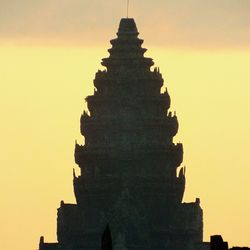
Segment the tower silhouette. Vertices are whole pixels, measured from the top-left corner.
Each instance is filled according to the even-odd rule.
[[[170,97],[167,91],[161,92],[163,85],[163,79],[158,67],[150,70],[154,64],[152,59],[144,57],[145,49],[141,47],[143,40],[138,38],[138,32],[134,19],[130,18],[121,19],[116,39],[111,40],[110,56],[101,61],[106,70],[96,72],[94,83],[95,89],[94,95],[86,97],[89,111],[82,114],[80,121],[81,133],[85,138],[85,145],[75,144],[75,160],[81,171],[80,177],[74,174],[74,190],[77,204],[67,204],[63,202],[58,210],[57,229],[58,243],[45,243],[42,237],[40,241],[40,250],[90,250],[109,249],[120,250],[124,249],[133,250],[162,250],[166,249],[177,250],[196,250],[201,246],[203,238],[203,222],[199,199],[191,203],[182,203],[185,186],[185,168],[180,167],[183,160],[183,145],[173,143],[173,137],[178,133],[178,123],[176,115],[170,112]]]

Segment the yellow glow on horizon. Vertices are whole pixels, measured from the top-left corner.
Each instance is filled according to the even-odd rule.
[[[2,171],[0,178],[2,203],[0,220],[4,226],[0,228],[2,239],[1,247],[6,250],[24,250],[37,248],[40,235],[44,235],[46,241],[56,241],[56,209],[61,201],[74,202],[72,183],[72,168],[76,166],[73,159],[74,140],[83,141],[79,131],[79,116],[86,107],[84,98],[93,93],[93,79],[103,57],[107,56],[107,48],[35,47],[0,46],[0,77],[1,87],[0,106],[2,110],[1,125],[1,144],[2,156],[0,160]],[[185,202],[194,201],[196,197],[200,197],[204,215],[205,241],[212,234],[221,234],[232,245],[250,245],[249,233],[250,229],[250,198],[248,194],[250,187],[249,177],[250,171],[250,155],[247,151],[250,147],[250,100],[249,96],[250,86],[250,51],[185,51],[170,50],[150,47],[147,56],[152,57],[161,70],[172,101],[171,109],[176,110],[180,126],[179,133],[175,140],[183,143],[185,152],[183,165],[187,165],[187,183],[185,195]]]

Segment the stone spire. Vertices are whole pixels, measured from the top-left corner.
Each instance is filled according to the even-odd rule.
[[[153,60],[144,56],[146,49],[142,48],[143,40],[138,38],[139,34],[134,19],[130,18],[123,18],[120,23],[116,38],[111,40],[111,47],[109,51],[109,57],[102,60],[102,65],[106,68],[96,73],[94,81],[95,90],[93,95],[86,97],[88,112],[84,111],[79,121],[81,133],[85,138],[84,145],[75,144],[75,161],[81,170],[80,176],[74,175],[74,189],[77,205],[63,203],[58,210],[58,239],[61,250],[72,249],[96,250],[101,248],[100,244],[104,229],[108,223],[115,242],[115,249],[163,249],[192,250],[202,241],[202,211],[198,203],[182,203],[185,186],[185,169],[179,171],[183,158],[183,144],[176,144],[172,141],[178,130],[178,123],[176,115],[170,112],[170,96],[166,90],[162,93],[163,79],[158,67],[153,69]]]
[[[116,39],[111,40],[112,48],[108,50],[110,54],[110,58],[103,59],[102,65],[106,67],[108,71],[117,70],[117,67],[122,66],[126,67],[127,71],[129,69],[135,71],[134,66],[141,69],[146,67],[149,71],[149,67],[153,65],[152,59],[148,58],[144,58],[144,54],[147,50],[141,47],[143,40],[138,38],[139,34],[134,19],[130,18],[121,19]]]

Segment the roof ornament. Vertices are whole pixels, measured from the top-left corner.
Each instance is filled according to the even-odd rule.
[[[127,19],[129,16],[129,0],[127,0]]]

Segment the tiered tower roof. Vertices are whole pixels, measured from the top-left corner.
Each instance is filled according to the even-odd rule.
[[[117,38],[111,40],[110,57],[102,59],[102,65],[106,68],[97,72],[94,81],[95,93],[86,98],[88,110],[83,112],[80,121],[81,134],[85,137],[84,145],[76,144],[75,149],[75,161],[81,170],[79,177],[74,174],[74,188],[77,205],[62,203],[58,211],[58,245],[60,250],[95,250],[100,249],[101,236],[108,223],[116,246],[122,246],[127,250],[157,249],[194,250],[196,245],[202,243],[202,211],[198,202],[186,204],[181,204],[185,187],[185,169],[181,167],[183,156],[183,144],[176,144],[172,141],[178,130],[177,116],[170,111],[170,97],[167,90],[161,91],[164,82],[159,68],[151,69],[154,64],[152,59],[144,56],[146,49],[142,48],[143,40],[138,38],[138,32],[134,19],[130,18],[123,18],[120,23]]]

